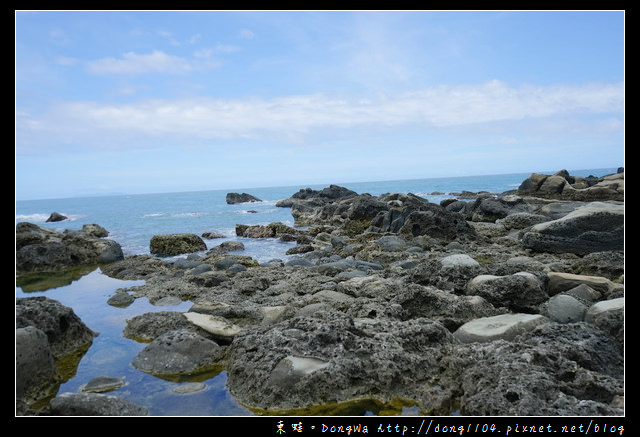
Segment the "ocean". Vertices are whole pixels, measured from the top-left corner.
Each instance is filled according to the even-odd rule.
[[[97,223],[110,232],[108,237],[118,242],[126,255],[149,254],[149,242],[154,235],[172,233],[196,233],[213,232],[222,234],[224,238],[204,240],[209,249],[225,241],[241,241],[246,247],[241,254],[251,256],[260,262],[288,258],[285,252],[295,244],[272,239],[254,239],[240,238],[235,235],[235,224],[253,225],[280,222],[295,226],[289,208],[276,207],[277,201],[288,198],[302,188],[323,189],[329,184],[262,188],[249,188],[175,193],[122,195],[94,197],[16,201],[16,222],[29,222],[46,228],[59,229],[81,229],[84,224]],[[144,374],[131,366],[131,361],[145,345],[122,337],[127,318],[150,311],[187,311],[192,304],[188,301],[172,307],[153,306],[143,297],[126,308],[111,307],[105,303],[117,289],[127,288],[142,282],[117,280],[103,275],[99,268],[67,283],[49,288],[37,287],[31,292],[16,283],[16,297],[47,296],[71,307],[90,329],[100,333],[81,360],[74,376],[60,386],[58,393],[76,392],[94,376],[124,376],[127,385],[115,390],[112,394],[147,407],[153,416],[226,416],[253,415],[251,411],[239,404],[226,389],[226,372],[222,372],[202,381],[167,381]],[[334,183],[360,193],[379,194],[395,192],[417,194],[435,203],[463,191],[500,193],[516,189],[531,173],[349,183]],[[227,205],[226,198],[227,192],[245,192],[264,200],[260,202]],[[600,176],[617,172],[616,168],[568,170],[574,176]],[[45,222],[53,211],[69,217],[65,221],[50,223]],[[179,393],[176,387],[185,384],[197,384],[198,389],[188,394]],[[412,414],[409,408],[398,413]]]

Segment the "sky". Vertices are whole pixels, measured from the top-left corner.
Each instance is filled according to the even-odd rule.
[[[320,184],[617,167],[624,166],[624,11],[15,11],[15,191],[17,200],[123,193],[130,194]]]

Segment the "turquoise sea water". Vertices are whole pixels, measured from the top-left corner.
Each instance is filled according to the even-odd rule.
[[[149,240],[156,234],[191,232],[199,235],[209,230],[225,235],[223,239],[205,240],[209,249],[227,240],[242,241],[246,248],[241,254],[251,256],[261,262],[276,258],[286,259],[285,251],[294,243],[284,243],[274,239],[244,239],[235,236],[235,224],[266,224],[278,221],[293,226],[293,219],[288,208],[275,207],[277,201],[288,197],[307,185],[298,186],[175,193],[16,201],[16,224],[23,221],[54,229],[80,229],[84,224],[97,223],[109,231],[109,238],[119,242],[126,254],[149,254]],[[116,308],[105,303],[117,290],[137,285],[138,281],[122,281],[107,277],[97,269],[80,275],[68,284],[63,282],[51,288],[35,287],[36,291],[26,291],[16,284],[16,297],[47,296],[71,307],[90,329],[99,333],[80,362],[75,376],[60,386],[59,393],[76,391],[96,376],[125,377],[126,385],[110,393],[147,407],[154,416],[219,416],[252,415],[249,410],[238,404],[226,388],[226,372],[221,373],[201,382],[199,391],[188,394],[175,393],[176,387],[185,383],[167,381],[144,374],[131,366],[133,359],[145,345],[122,337],[127,318],[153,311],[187,311],[192,303],[186,302],[170,307],[153,306],[143,297],[126,308]],[[413,193],[437,203],[452,193],[464,191],[487,191],[495,193],[516,189],[530,173],[370,182],[337,184],[361,193],[376,195],[390,192]],[[250,193],[264,201],[227,206],[225,199],[229,191]],[[574,176],[600,176],[616,172],[615,168],[568,170]],[[45,223],[53,211],[66,215],[70,219],[55,223]],[[309,188],[322,189],[328,185],[313,185]]]

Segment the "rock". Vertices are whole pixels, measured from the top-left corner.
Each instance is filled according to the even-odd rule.
[[[51,414],[61,416],[145,416],[149,414],[146,408],[132,403],[112,395],[106,395],[94,393],[63,393],[51,400]]]
[[[64,215],[57,212],[52,212],[46,221],[47,222],[57,222],[61,221],[69,219],[68,218],[68,217]]]
[[[609,175],[599,178],[591,177],[585,178],[581,178],[570,176],[566,170],[562,170],[553,175],[545,175],[533,173],[531,176],[523,181],[517,191],[518,193],[526,195],[533,195],[537,197],[562,199],[582,201],[593,201],[624,200],[624,172]]]
[[[85,225],[82,231],[71,231],[59,232],[47,229],[28,223],[21,222],[16,225],[16,269],[18,273],[38,271],[55,271],[71,267],[104,264],[115,262],[124,258],[121,247],[117,242],[99,237],[107,232],[96,225]]]
[[[150,253],[161,256],[171,256],[202,251],[207,249],[206,245],[200,237],[194,234],[188,233],[180,233],[176,234],[171,234],[157,235],[153,236],[150,242]]]
[[[238,237],[255,238],[278,238],[287,235],[299,235],[301,232],[280,222],[277,222],[266,225],[242,225],[240,224],[236,225],[236,234]]]
[[[546,303],[543,311],[550,320],[560,323],[570,323],[583,321],[587,309],[586,305],[575,297],[565,294],[559,294],[550,298]]]
[[[67,356],[92,343],[93,339],[97,334],[90,330],[74,312],[71,308],[65,306],[56,301],[43,296],[20,298],[16,299],[16,328],[35,327],[46,334],[52,356],[57,359]]]
[[[623,344],[624,338],[624,297],[599,302],[591,306],[587,311],[585,317],[585,321],[594,325],[613,336]]]
[[[234,204],[252,202],[262,202],[262,200],[252,195],[245,193],[227,193],[226,198],[226,204]]]
[[[168,311],[161,311],[157,312],[145,313],[134,317],[128,320],[123,332],[124,337],[141,342],[150,342],[161,335],[167,332],[183,329],[191,329],[200,334],[205,334],[205,331],[198,331],[180,312]]]
[[[547,300],[548,296],[541,282],[534,274],[527,272],[519,272],[512,275],[505,276],[481,275],[474,278],[467,284],[466,295],[478,295],[497,307],[504,306],[513,311],[520,312],[537,312],[538,306]]]
[[[453,333],[455,338],[464,343],[479,342],[488,342],[502,339],[507,340],[512,340],[517,336],[532,329],[541,324],[550,322],[547,318],[538,314],[526,314],[519,313],[515,314],[506,314],[483,318],[476,319],[466,323]]]
[[[392,235],[388,235],[380,238],[376,241],[376,245],[380,247],[382,250],[389,251],[397,251],[405,249],[407,246],[407,242],[403,239],[397,236]]]
[[[479,263],[468,255],[466,254],[455,254],[444,257],[440,262],[443,269],[466,268],[464,267],[472,268],[479,267]]]
[[[208,231],[207,232],[203,232],[201,235],[202,238],[207,239],[215,239],[224,238],[225,236],[216,232]]]
[[[514,213],[507,216],[501,219],[496,220],[496,223],[503,225],[507,229],[523,229],[549,220],[546,216],[539,214],[522,212],[520,213]]]
[[[226,318],[193,312],[188,312],[183,314],[188,321],[210,333],[217,339],[230,342],[237,335],[242,332],[242,328],[229,322]]]
[[[450,373],[451,379],[444,376],[441,385],[447,388],[448,393],[464,393],[458,397],[451,397],[458,402],[460,414],[474,416],[510,415],[515,416],[564,416],[573,414],[588,416],[619,416],[625,414],[619,399],[624,396],[624,361],[621,348],[609,337],[584,323],[561,324],[555,323],[545,323],[521,335],[514,342],[498,341],[465,345],[446,357],[443,364],[447,369],[456,370]],[[445,382],[453,385],[448,388]]]
[[[210,370],[218,365],[223,355],[222,348],[214,342],[192,331],[180,329],[179,330],[169,331],[159,336],[146,346],[133,360],[132,365],[142,371],[160,377],[169,377],[179,375],[192,375]]]
[[[500,219],[506,218],[510,211],[510,209],[497,199],[487,198],[474,202],[473,206],[471,219],[475,222],[495,222]]]
[[[229,389],[240,402],[267,412],[293,408],[297,409],[330,403],[380,396],[382,402],[407,393],[408,387],[415,387],[419,381],[426,381],[436,373],[437,364],[453,340],[450,333],[438,323],[425,319],[410,320],[406,322],[368,319],[354,320],[338,312],[318,310],[311,316],[294,318],[272,325],[250,329],[237,337],[231,345],[228,378]]]
[[[246,249],[243,243],[238,241],[226,241],[211,249],[207,253],[207,255],[212,255],[216,254],[232,252],[237,251],[242,251]]]
[[[619,204],[600,202],[591,202],[559,219],[542,223],[535,225],[522,235],[522,242],[524,246],[537,251],[584,254],[611,250],[624,250],[624,206]]]
[[[60,380],[49,345],[47,337],[43,331],[33,326],[20,327],[15,330],[15,342],[16,370],[15,377],[16,399],[30,405],[38,400],[43,399],[54,394],[58,387]]]
[[[81,391],[88,393],[102,393],[112,391],[125,385],[124,378],[103,376],[99,376],[92,379],[86,384],[81,387]]]
[[[553,295],[572,289],[580,285],[586,285],[603,295],[607,296],[619,287],[616,284],[604,277],[581,275],[559,272],[547,272],[549,293]]]
[[[123,308],[128,306],[135,301],[135,298],[129,294],[125,292],[120,292],[108,299],[107,303],[112,306],[119,307]]]

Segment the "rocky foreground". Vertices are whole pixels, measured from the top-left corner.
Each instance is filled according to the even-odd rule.
[[[167,379],[227,369],[229,389],[240,402],[258,414],[331,414],[401,405],[417,407],[421,415],[562,415],[581,416],[624,415],[624,171],[618,173],[601,178],[576,178],[563,171],[551,176],[533,174],[516,191],[505,193],[473,193],[471,201],[454,197],[437,205],[415,195],[394,193],[374,197],[333,185],[319,191],[303,189],[277,205],[290,208],[297,227],[276,223],[265,226],[237,225],[237,235],[248,238],[277,238],[297,242],[289,261],[275,260],[261,264],[242,254],[242,243],[228,241],[203,254],[198,235],[159,236],[154,243],[168,254],[198,252],[174,263],[149,254],[120,258],[115,249],[87,231],[88,243],[79,245],[103,262],[102,272],[118,279],[144,279],[146,284],[118,292],[121,306],[135,298],[191,300],[194,304],[187,313],[165,311],[143,314],[128,321],[124,336],[149,344],[131,363],[142,371]],[[60,395],[39,411],[37,401],[50,394],[56,378],[55,358],[79,347],[69,339],[61,340],[59,325],[74,319],[69,315],[45,318],[53,325],[43,326],[43,317],[32,316],[56,304],[45,298],[29,298],[16,301],[17,399],[20,414],[76,414],[82,404],[82,414],[145,414],[144,409],[107,395],[90,393]],[[63,253],[63,240],[26,223],[17,225],[17,273],[52,267],[49,253]],[[71,337],[89,345],[93,334],[75,320]]]

